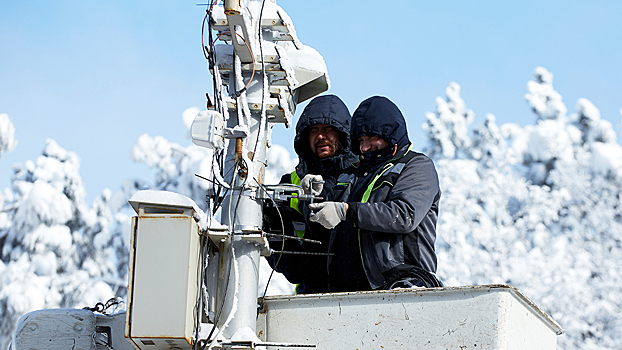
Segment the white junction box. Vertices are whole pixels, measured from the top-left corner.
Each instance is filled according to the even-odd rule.
[[[382,291],[266,297],[263,310],[258,320],[257,333],[263,341],[317,345],[317,349],[461,349],[505,349],[556,350],[557,336],[563,333],[562,328],[515,287],[504,285],[415,289],[401,289]]]
[[[191,349],[196,322],[196,312],[200,289],[200,239],[198,225],[193,217],[195,211],[199,210],[191,199],[171,192],[153,191],[140,191],[129,201],[139,216],[133,218],[132,238],[131,242],[127,321],[125,336],[131,339],[137,347],[144,350],[177,349]]]

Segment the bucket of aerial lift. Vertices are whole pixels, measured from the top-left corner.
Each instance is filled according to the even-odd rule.
[[[556,348],[557,336],[563,333],[562,327],[515,287],[504,285],[485,285],[481,286],[451,287],[420,289],[400,289],[363,292],[264,297],[263,302],[264,307],[258,319],[257,332],[260,338],[272,342],[281,342],[315,344],[318,349],[485,349],[528,349],[552,350]]]

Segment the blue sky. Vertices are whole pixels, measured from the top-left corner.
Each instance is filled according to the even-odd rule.
[[[535,66],[543,66],[555,75],[554,84],[572,114],[577,99],[583,97],[592,101],[620,135],[622,99],[622,3],[617,1],[527,1],[515,2],[485,1],[327,1],[276,0],[292,18],[301,42],[319,51],[325,58],[332,84],[330,92],[342,97],[352,113],[362,99],[375,95],[386,95],[399,106],[407,119],[410,137],[419,148],[423,146],[421,126],[425,112],[435,110],[435,97],[444,95],[445,87],[453,80],[462,86],[462,97],[476,115],[474,124],[482,123],[487,112],[495,114],[498,123],[533,124],[535,119],[523,97]],[[201,24],[206,8],[189,1],[0,1],[0,113],[8,113],[16,128],[17,148],[0,159],[0,188],[8,187],[13,164],[37,159],[48,137],[54,139],[65,149],[76,152],[82,159],[81,171],[90,201],[105,188],[116,189],[124,179],[133,177],[152,178],[152,174],[144,165],[132,163],[128,155],[140,134],[159,135],[185,146],[190,144],[180,117],[185,108],[205,105],[205,92],[212,92],[211,79],[201,49]],[[273,141],[292,150],[293,130],[277,125]]]

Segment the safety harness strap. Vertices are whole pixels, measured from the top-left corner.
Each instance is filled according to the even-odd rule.
[[[305,234],[305,223],[303,222],[293,221],[294,229],[296,234],[299,238],[303,238]],[[296,171],[293,171],[290,175],[290,182],[295,185],[301,185],[301,180]],[[291,197],[289,203],[290,207],[297,211],[298,213],[302,214],[298,206],[299,202],[298,198]]]
[[[370,183],[363,194],[361,202],[366,204],[372,192],[385,184],[393,186],[405,166],[405,164],[418,154],[417,152],[411,151],[412,143],[407,152],[401,157],[389,161]]]

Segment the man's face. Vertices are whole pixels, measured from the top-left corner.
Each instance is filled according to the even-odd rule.
[[[369,152],[382,149],[390,145],[383,139],[377,136],[361,136],[359,139],[359,148],[362,153]]]
[[[318,158],[326,158],[333,157],[336,153],[338,149],[339,134],[336,128],[327,124],[317,124],[310,127],[309,132],[309,144],[312,151]]]

